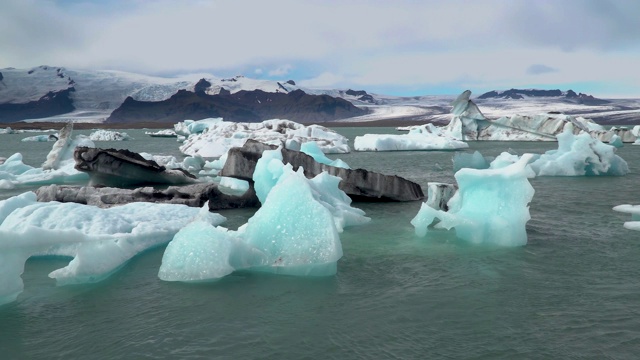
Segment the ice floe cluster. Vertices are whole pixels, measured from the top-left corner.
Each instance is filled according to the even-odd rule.
[[[284,145],[287,149],[299,150],[302,144],[306,142],[315,142],[323,153],[346,153],[350,152],[347,138],[327,128],[317,125],[310,125],[306,126],[292,121],[276,119],[264,121],[260,123],[243,123],[227,122],[217,118],[177,124],[174,131],[179,134],[189,134],[180,149],[182,153],[191,156],[198,155],[209,158],[222,157],[231,147],[241,147],[249,138],[265,143],[275,145]]]

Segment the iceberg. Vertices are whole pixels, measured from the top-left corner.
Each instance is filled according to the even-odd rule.
[[[107,130],[98,130],[93,132],[89,135],[89,139],[93,141],[122,141],[133,140],[127,133]]]
[[[169,242],[178,231],[186,226],[201,210],[183,205],[177,205],[142,203],[133,203],[108,209],[72,203],[44,202],[36,202],[36,193],[28,192],[0,202],[0,288],[0,304],[14,301],[24,287],[20,276],[23,271],[25,261],[32,256],[64,256],[73,257],[68,265],[49,274],[59,285],[89,283],[101,281],[117,270],[135,255],[150,248]],[[221,222],[224,218],[217,216],[217,221]]]
[[[526,224],[530,218],[528,205],[532,199],[535,192],[528,180],[536,175],[528,164],[535,156],[531,154],[524,154],[516,163],[500,169],[461,169],[455,175],[459,190],[447,204],[449,212],[437,210],[425,203],[421,207],[418,213],[411,221],[417,235],[423,237],[430,231],[430,227],[435,220],[440,220],[432,227],[438,229],[448,229],[455,228],[457,237],[473,244],[492,244],[502,246],[521,246],[527,244]]]
[[[619,148],[623,147],[623,142],[621,137],[615,134],[614,134],[609,141],[609,144],[617,148]]]
[[[355,151],[395,151],[418,150],[452,150],[468,148],[468,144],[455,138],[448,133],[436,127],[432,124],[411,127],[408,134],[396,135],[398,134],[366,134],[355,138],[354,145]]]
[[[318,125],[311,125],[307,126],[288,120],[273,119],[257,123],[241,123],[218,121],[211,123],[202,133],[190,134],[179,150],[186,155],[193,156],[197,154],[203,157],[212,158],[218,158],[225,154],[230,148],[243,146],[248,139],[252,139],[265,143],[276,145],[283,145],[288,149],[299,150],[302,143],[314,141],[324,153],[349,153],[348,139],[332,130]]]
[[[342,256],[342,247],[339,236],[345,227],[362,224],[369,221],[362,210],[350,207],[351,199],[338,188],[339,178],[323,172],[312,179],[306,179],[303,168],[293,171],[291,164],[282,164],[282,155],[279,149],[264,151],[254,171],[255,188],[262,203],[261,208],[248,221],[235,232],[218,226],[200,217],[178,232],[165,251],[158,277],[163,280],[188,282],[216,280],[235,271],[244,270],[299,276],[329,276],[336,274],[338,261]]]

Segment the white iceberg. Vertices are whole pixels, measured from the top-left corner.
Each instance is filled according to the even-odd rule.
[[[107,209],[73,203],[37,202],[35,193],[29,192],[0,202],[0,304],[13,301],[24,288],[20,276],[23,271],[25,261],[32,256],[52,255],[74,257],[68,265],[49,274],[60,285],[86,283],[101,281],[119,268],[135,255],[148,249],[168,242],[182,228],[198,214],[199,209],[180,205],[145,203],[134,203]],[[217,219],[220,223],[224,219],[218,215]]]
[[[194,156],[198,154],[203,157],[214,158],[223,156],[230,148],[243,146],[247,139],[253,139],[264,143],[276,145],[284,145],[287,149],[299,150],[302,143],[314,141],[324,153],[346,153],[350,152],[347,138],[334,131],[318,125],[311,125],[307,126],[288,120],[273,119],[264,121],[260,123],[240,123],[221,121],[211,123],[202,133],[189,135],[179,150],[187,155]]]
[[[468,148],[468,144],[453,137],[448,133],[436,127],[432,124],[411,127],[408,134],[396,135],[398,134],[367,134],[355,137],[354,148],[357,151],[394,151],[417,150],[452,150]]]
[[[519,246],[527,244],[526,224],[530,218],[529,209],[529,204],[535,192],[527,179],[536,176],[528,164],[533,158],[533,154],[524,154],[516,163],[501,169],[461,169],[455,175],[459,189],[448,203],[449,212],[437,210],[424,203],[416,216],[411,221],[417,235],[422,237],[426,235],[435,219],[440,220],[432,227],[438,229],[448,229],[455,228],[457,237],[474,244],[491,244],[503,246]]]
[[[89,139],[93,141],[122,141],[133,140],[127,133],[123,132],[114,131],[108,130],[96,130],[89,135]]]

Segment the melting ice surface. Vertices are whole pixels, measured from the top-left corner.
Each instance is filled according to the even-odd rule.
[[[337,269],[336,264],[343,254],[339,234],[344,227],[366,223],[370,220],[364,216],[364,212],[350,206],[351,200],[345,193],[338,189],[339,178],[323,173],[310,180],[305,177],[301,168],[293,172],[291,165],[282,163],[282,156],[280,150],[264,151],[254,173],[255,188],[263,205],[248,222],[236,231],[214,226],[211,222],[201,216],[178,232],[165,251],[159,273],[160,279],[168,281],[194,281],[215,280],[237,270],[249,270],[301,276],[323,276],[334,275]]]
[[[89,139],[93,141],[124,141],[133,139],[126,133],[124,132],[105,130],[97,130],[93,132],[89,135]]]
[[[503,246],[519,246],[527,244],[526,224],[530,218],[528,205],[532,199],[535,191],[527,179],[536,176],[528,164],[533,158],[533,154],[524,154],[517,162],[501,169],[461,169],[455,175],[459,190],[448,203],[449,211],[445,212],[431,207],[424,203],[415,218],[410,221],[418,236],[425,236],[436,218],[440,221],[433,228],[448,230],[454,228],[458,237],[471,243],[478,244],[493,244]]]
[[[358,151],[391,151],[414,150],[451,150],[468,148],[468,144],[453,137],[448,132],[436,127],[432,124],[411,127],[409,133],[401,135],[377,134],[366,134],[362,136],[357,136],[354,141],[354,148]]]
[[[24,287],[20,276],[24,269],[24,263],[31,256],[48,255],[69,256],[73,258],[68,265],[49,274],[60,285],[97,282],[107,277],[135,255],[152,247],[166,243],[172,239],[174,235],[198,214],[199,209],[180,205],[145,203],[136,203],[105,209],[75,203],[37,202],[34,192],[27,192],[0,202],[0,304],[14,301]],[[213,215],[208,219],[212,223],[221,223],[225,218]]]

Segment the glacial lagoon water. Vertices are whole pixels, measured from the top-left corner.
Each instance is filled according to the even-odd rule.
[[[327,278],[302,278],[239,272],[213,283],[186,284],[164,282],[156,278],[164,248],[157,248],[136,257],[106,281],[91,285],[57,287],[47,274],[69,262],[64,258],[39,258],[28,260],[23,276],[25,289],[16,302],[0,307],[0,359],[101,358],[118,359],[209,358],[232,359],[411,359],[442,358],[493,359],[634,359],[640,352],[640,233],[622,228],[631,215],[611,211],[612,206],[626,203],[640,204],[640,146],[625,145],[617,153],[629,163],[630,173],[623,177],[537,178],[530,180],[536,192],[531,204],[527,246],[514,248],[469,245],[455,238],[455,232],[431,232],[424,238],[417,238],[409,222],[417,212],[421,203],[357,203],[373,220],[367,225],[347,229],[341,236],[344,252],[336,276]],[[452,151],[353,153],[336,156],[353,166],[405,177],[424,185],[429,181],[453,182]],[[24,143],[20,139],[34,134],[0,135],[0,156],[7,157],[16,152],[22,152],[26,163],[39,167],[53,143]],[[126,130],[135,140],[124,142],[97,143],[103,147],[124,147],[137,151],[179,156],[176,139],[149,138],[140,130]],[[518,154],[554,149],[557,143],[471,142],[469,150],[492,156],[510,149]],[[229,219],[226,225],[232,229],[244,223],[254,210],[221,211]],[[395,132],[389,128],[337,128],[352,140],[358,134]],[[29,189],[0,190],[0,200]]]

